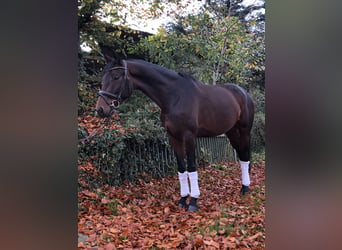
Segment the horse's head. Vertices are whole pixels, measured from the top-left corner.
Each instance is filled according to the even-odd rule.
[[[121,102],[122,101],[130,96],[132,92],[132,87],[130,81],[129,83],[127,64],[123,59],[121,64],[117,64],[115,60],[110,60],[107,64],[104,69],[104,73],[102,79],[102,85],[96,105],[97,114],[101,117],[110,117],[116,109],[117,110]]]

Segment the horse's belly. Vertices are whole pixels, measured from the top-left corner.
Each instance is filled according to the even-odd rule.
[[[208,137],[217,136],[223,134],[227,132],[235,125],[236,121],[235,119],[234,121],[228,122],[217,122],[213,121],[208,124],[205,124],[205,126],[203,126],[204,124],[203,125],[198,127],[197,134],[198,137]]]
[[[197,137],[213,137],[226,133],[222,131],[221,133],[211,131],[203,128],[199,128],[197,132]]]
[[[197,132],[198,136],[207,137],[215,136],[223,134],[227,132],[235,125],[239,118],[238,119],[239,113],[236,111],[232,111],[230,112],[224,112],[218,113],[217,111],[214,115],[214,112],[207,113],[206,115],[203,114],[199,117],[198,122],[198,128]]]
[[[234,98],[227,98],[227,95],[220,96],[223,94],[219,93],[216,97],[217,98],[208,102],[202,102],[198,111],[198,116],[197,120],[198,128],[198,136],[208,137],[211,136],[215,136],[223,134],[227,132],[235,125],[239,118],[241,111],[240,106]]]

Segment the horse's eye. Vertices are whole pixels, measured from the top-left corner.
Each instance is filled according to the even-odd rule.
[[[114,80],[118,80],[120,77],[120,75],[119,74],[115,74],[113,77]]]

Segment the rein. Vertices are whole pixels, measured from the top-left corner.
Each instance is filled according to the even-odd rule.
[[[120,69],[124,69],[124,79],[120,86],[119,92],[118,94],[114,94],[106,91],[100,90],[98,93],[98,95],[102,97],[107,105],[112,109],[110,110],[117,110],[119,107],[121,99],[121,96],[123,92],[126,85],[131,89],[129,83],[129,81],[127,73],[127,65],[126,61],[123,61],[124,67],[114,67],[108,70],[110,71]],[[110,103],[107,101],[107,97],[113,100]]]

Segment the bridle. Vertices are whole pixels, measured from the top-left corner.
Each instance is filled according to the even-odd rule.
[[[120,88],[118,94],[114,94],[106,91],[100,90],[98,93],[99,96],[103,98],[106,104],[110,107],[111,111],[113,110],[117,110],[119,107],[121,99],[121,96],[123,92],[126,85],[131,89],[129,82],[127,71],[127,65],[126,61],[123,60],[124,67],[114,67],[108,70],[110,71],[120,69],[124,69],[124,79],[120,86]],[[113,100],[109,103],[107,100],[107,97]]]

